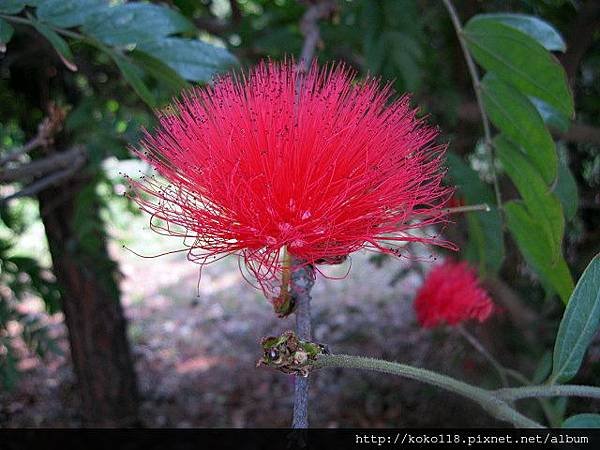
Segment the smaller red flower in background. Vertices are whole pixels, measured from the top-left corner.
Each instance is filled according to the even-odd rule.
[[[479,286],[479,281],[474,270],[465,262],[446,261],[432,270],[417,294],[414,305],[419,323],[424,327],[429,328],[444,324],[455,325],[470,319],[477,319],[480,323],[489,318],[494,310],[494,306],[487,292]]]

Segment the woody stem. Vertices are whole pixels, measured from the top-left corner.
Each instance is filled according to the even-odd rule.
[[[291,273],[291,294],[295,303],[296,323],[296,332],[300,339],[310,341],[311,335],[310,292],[314,283],[314,271],[313,267],[296,258],[292,258],[292,267],[296,267]],[[307,9],[301,20],[300,28],[304,36],[304,41],[299,63],[300,74],[306,73],[312,61],[320,35],[318,22],[332,14],[336,8],[336,0],[319,0],[312,3]],[[294,407],[292,428],[308,428],[308,394],[309,382],[308,378],[295,375]],[[302,76],[297,78],[296,89],[296,97],[299,97]]]
[[[296,333],[301,340],[311,341],[311,322],[310,303],[311,297],[310,292],[314,283],[314,270],[312,266],[304,264],[301,260],[293,258],[292,263],[294,268],[291,275],[291,293],[295,303],[296,325]],[[295,375],[294,403],[292,428],[308,428],[308,397],[309,381],[308,377],[303,377],[299,375]]]

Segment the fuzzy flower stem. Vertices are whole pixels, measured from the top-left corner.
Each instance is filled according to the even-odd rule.
[[[291,277],[292,285],[291,291],[295,302],[296,326],[296,331],[299,338],[306,341],[311,341],[311,322],[310,303],[311,297],[310,292],[314,283],[314,275],[312,266],[308,265],[303,265],[302,262],[296,259],[292,259],[292,264],[297,268],[293,270]],[[308,400],[309,378],[296,375],[295,380],[293,418],[292,427],[301,429],[308,428]]]
[[[496,418],[510,423],[517,427],[528,428],[543,428],[542,425],[528,418],[517,411],[493,392],[473,386],[450,377],[427,370],[402,364],[377,359],[344,355],[319,355],[314,366],[322,368],[328,367],[351,368],[369,370],[401,376],[436,386],[450,391],[477,402],[489,413]],[[507,392],[512,390],[506,389],[495,392]]]
[[[469,51],[465,40],[462,26],[460,20],[451,0],[443,0],[445,6],[448,11],[460,43],[471,78],[482,120],[484,132],[484,140],[486,149],[489,153],[490,165],[497,205],[500,210],[502,207],[502,201],[500,188],[498,178],[495,167],[495,153],[492,142],[491,126],[487,115],[484,106],[481,93],[481,84],[477,68]]]
[[[515,400],[534,397],[555,397],[560,396],[593,398],[600,399],[600,388],[592,386],[580,385],[541,385],[539,386],[530,386],[500,389],[495,392],[497,396],[505,400]]]

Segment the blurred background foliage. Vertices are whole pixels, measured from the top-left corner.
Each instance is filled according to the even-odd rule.
[[[153,126],[152,108],[161,108],[184,88],[209,82],[213,76],[235,68],[243,70],[266,58],[278,60],[300,54],[303,41],[302,18],[312,1],[280,0],[180,0],[149,2],[89,0],[0,0],[0,381],[6,389],[14,386],[18,378],[14,341],[20,339],[42,358],[49,351],[57,351],[39,318],[62,311],[70,333],[72,358],[83,392],[82,415],[89,424],[136,424],[137,393],[119,298],[119,269],[107,252],[107,221],[125,229],[136,211],[125,197],[123,175],[148,170],[133,158],[127,147],[138,140],[141,128]],[[453,25],[441,1],[432,0],[339,0],[332,18],[320,22],[319,62],[341,61],[363,76],[371,74],[391,83],[398,93],[410,92],[414,102],[442,131],[441,142],[449,142],[448,182],[457,186],[456,205],[487,203],[493,210],[456,216],[456,224],[443,231],[462,248],[461,255],[478,267],[494,296],[503,298],[518,327],[527,327],[531,317],[547,321],[548,334],[535,337],[526,350],[538,361],[551,341],[564,307],[554,293],[568,299],[572,285],[600,247],[600,9],[596,0],[527,0],[455,1],[463,25],[473,16],[486,13],[520,13],[539,17],[555,29],[538,24],[530,28],[544,33],[533,37],[496,19],[469,22],[464,31],[471,45],[490,29],[514,33],[521,39],[531,39],[549,56],[537,65],[535,57],[526,71],[538,71],[540,79],[559,67],[569,91],[552,106],[538,98],[471,47],[487,92],[486,109],[492,123],[509,141],[496,137],[494,144],[500,162],[492,168],[469,73]],[[515,161],[528,152],[511,153],[511,144],[521,148],[549,146],[548,158],[528,160],[534,174],[523,181],[518,178],[529,173]],[[510,118],[524,119],[527,132],[525,137],[492,108],[512,95],[516,100],[508,106]],[[44,300],[45,312],[23,314],[18,304],[29,294]],[[544,218],[557,207],[559,217],[547,219],[551,243],[543,241],[540,222],[531,209],[538,205]],[[505,208],[505,218],[496,205],[493,178],[496,171]],[[94,371],[103,372],[98,381],[80,382]],[[529,188],[541,176],[541,198]],[[47,242],[27,238],[44,234]],[[570,111],[571,92],[576,112]]]

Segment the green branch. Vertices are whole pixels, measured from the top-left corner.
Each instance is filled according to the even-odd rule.
[[[529,386],[499,389],[495,391],[495,395],[499,398],[506,400],[514,400],[535,397],[555,397],[559,396],[570,397],[583,397],[600,399],[600,387],[581,385],[540,385],[538,386]]]
[[[407,365],[370,358],[341,355],[330,355],[324,354],[318,356],[314,364],[314,368],[324,368],[328,367],[349,368],[368,370],[396,375],[433,385],[460,395],[476,402],[493,416],[503,421],[509,422],[517,427],[528,428],[543,428],[543,426],[521,414],[500,398],[490,391],[473,386],[445,375]]]
[[[557,426],[557,419],[551,412],[543,397],[572,396],[588,397],[600,399],[600,388],[591,386],[575,385],[545,385],[518,387],[507,387],[495,390],[484,389],[436,372],[400,363],[371,358],[346,355],[331,355],[325,346],[305,340],[299,339],[293,331],[288,331],[280,336],[267,337],[262,340],[263,357],[259,360],[258,365],[268,366],[286,373],[294,373],[306,376],[314,369],[323,368],[348,368],[368,370],[395,375],[429,384],[454,393],[478,403],[483,409],[496,418],[522,428],[543,428],[543,426],[522,414],[512,404],[515,400],[533,397],[538,398],[552,426]],[[527,378],[512,370],[508,370],[496,362],[499,369],[523,382],[530,383]]]

